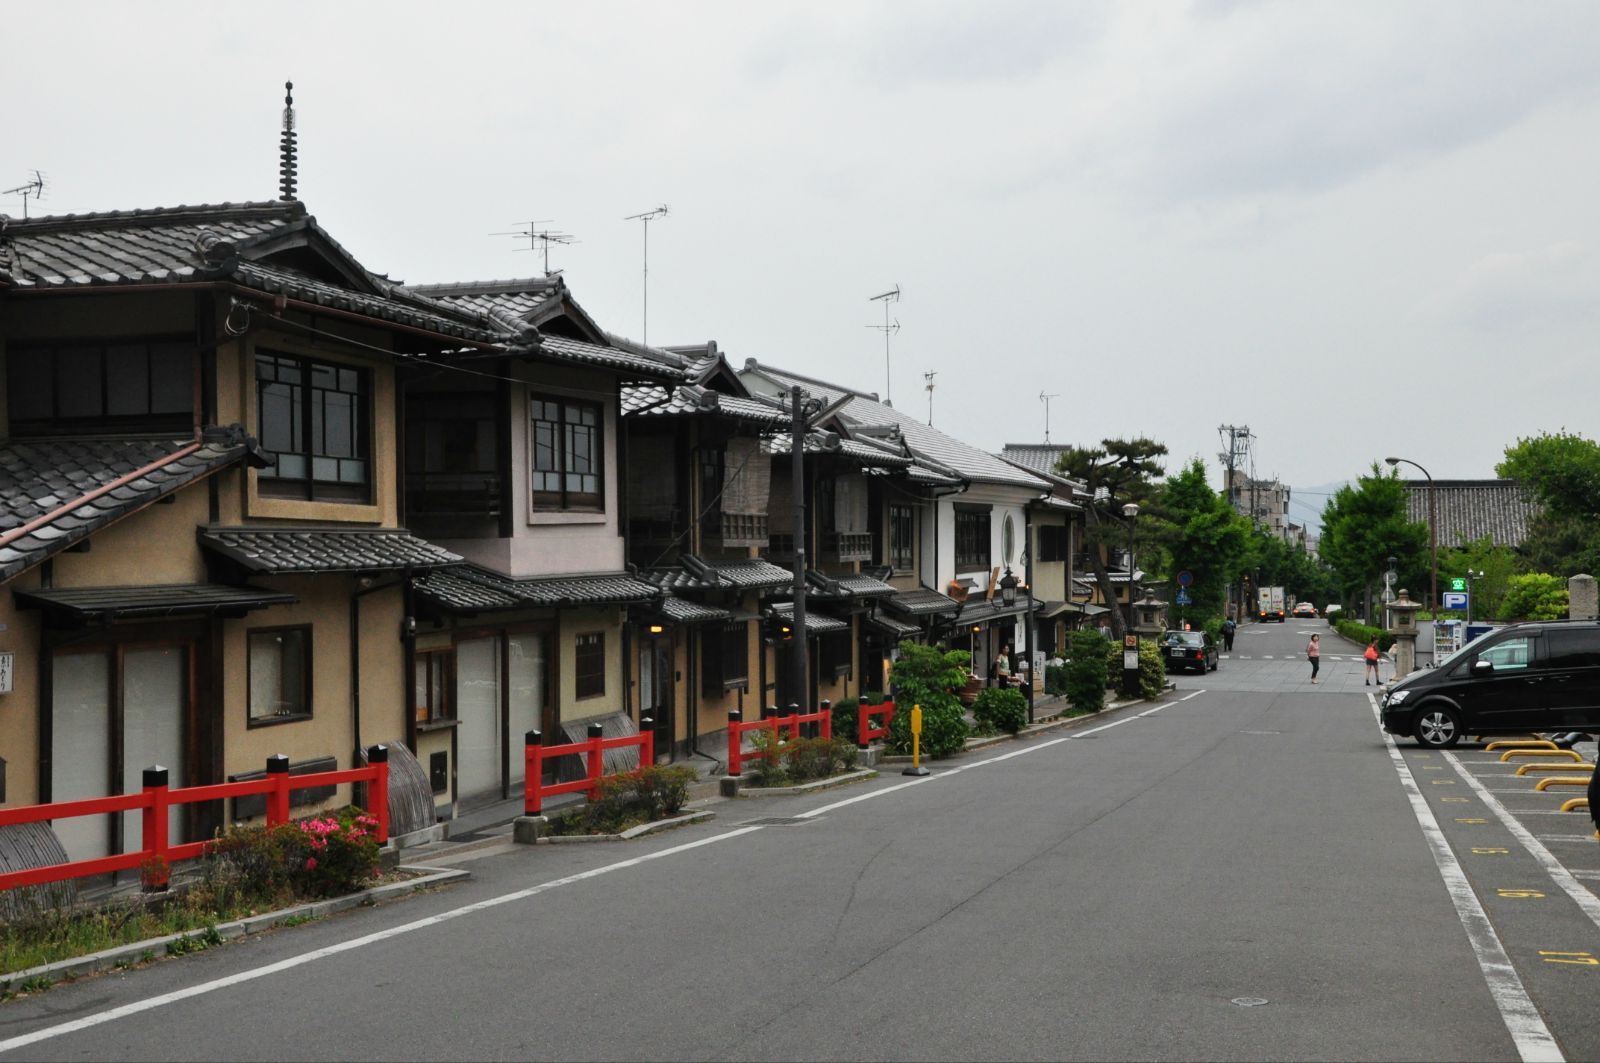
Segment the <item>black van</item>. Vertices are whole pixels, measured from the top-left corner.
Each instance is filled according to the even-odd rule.
[[[1424,748],[1453,748],[1463,734],[1482,735],[1577,731],[1600,733],[1600,621],[1562,621],[1519,624],[1489,632],[1442,662],[1438,668],[1414,673],[1387,690],[1382,701],[1382,725],[1391,734],[1412,736]]]

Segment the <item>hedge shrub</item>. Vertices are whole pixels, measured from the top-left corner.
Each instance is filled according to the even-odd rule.
[[[966,651],[949,651],[902,641],[899,656],[891,668],[891,684],[896,693],[896,711],[891,721],[886,745],[889,753],[909,754],[913,745],[910,724],[913,706],[921,705],[923,725],[919,751],[930,758],[947,757],[961,750],[969,733],[962,705],[956,692],[965,688],[971,656]]]
[[[1107,670],[1106,657],[1109,640],[1094,630],[1080,630],[1073,633],[1069,644],[1070,658],[1065,666],[1065,692],[1072,706],[1082,711],[1097,712],[1103,707],[1107,682]]]
[[[1151,640],[1139,640],[1139,684],[1141,696],[1149,701],[1161,697],[1165,692],[1167,680],[1166,666],[1159,644]]]
[[[993,728],[1015,735],[1027,724],[1027,700],[1024,694],[1014,688],[985,688],[977,695],[973,707],[973,716],[979,725]]]
[[[1059,696],[1067,693],[1067,668],[1065,664],[1059,665],[1047,664],[1045,670],[1045,683],[1044,687],[1046,695]]]
[[[1395,640],[1394,636],[1380,628],[1349,620],[1338,619],[1332,622],[1335,630],[1344,637],[1363,646],[1377,638],[1380,651],[1387,651],[1393,644]]]

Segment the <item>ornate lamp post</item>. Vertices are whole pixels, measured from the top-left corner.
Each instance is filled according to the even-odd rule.
[[[1134,623],[1133,603],[1135,599],[1134,572],[1135,572],[1134,557],[1136,521],[1140,508],[1137,503],[1129,502],[1122,505],[1122,513],[1128,521],[1129,528],[1128,569],[1128,580],[1127,601],[1128,605],[1127,620],[1128,629],[1131,630]]]
[[[1430,598],[1428,604],[1429,610],[1437,610],[1439,606],[1437,582],[1437,519],[1434,481],[1429,472],[1419,464],[1412,460],[1398,457],[1385,457],[1385,462],[1392,468],[1403,462],[1413,466],[1422,472],[1428,483],[1430,559]]]

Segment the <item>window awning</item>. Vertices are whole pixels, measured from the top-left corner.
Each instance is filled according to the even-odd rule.
[[[660,614],[669,622],[682,624],[732,621],[735,615],[729,610],[680,598],[667,598],[662,601],[657,608]]]
[[[956,612],[960,603],[944,595],[926,588],[920,588],[916,590],[899,591],[884,600],[885,607],[902,615],[918,617]]]
[[[1010,606],[1005,606],[997,600],[990,602],[980,600],[968,600],[951,622],[958,625],[977,625],[1024,614],[1029,611],[1029,604],[1025,599],[1020,599]]]
[[[256,588],[210,584],[118,587],[81,587],[15,592],[16,601],[23,607],[40,609],[50,616],[80,624],[92,621],[193,616],[240,617],[251,611],[282,604],[295,604],[299,599],[293,594]]]
[[[515,579],[474,564],[466,564],[434,572],[416,583],[418,592],[426,599],[448,610],[466,613],[510,609],[551,608],[653,603],[663,598],[663,591],[655,585],[625,573],[614,573],[531,579]]]
[[[249,572],[279,574],[302,574],[393,571],[406,569],[423,570],[459,564],[463,559],[402,529],[370,529],[230,527],[201,529],[198,540],[203,547],[231,560]]]
[[[880,634],[896,640],[920,638],[924,630],[917,624],[907,623],[886,615],[864,616],[864,621],[868,627]]]

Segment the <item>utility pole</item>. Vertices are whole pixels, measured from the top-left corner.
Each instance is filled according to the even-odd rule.
[[[806,597],[806,570],[807,566],[806,533],[807,527],[804,472],[804,444],[807,431],[805,393],[797,384],[791,387],[791,464],[794,548],[793,571],[793,593],[792,662],[793,684],[791,692],[795,703],[803,706],[802,712],[813,708],[806,703],[809,690],[808,675],[808,649]]]
[[[933,423],[933,393],[935,388],[934,379],[937,371],[928,371],[923,374],[925,382],[925,389],[928,394],[928,423],[931,427]]]
[[[1235,483],[1237,471],[1242,461],[1247,460],[1251,436],[1249,426],[1221,425],[1218,430],[1226,448],[1219,456],[1225,467],[1225,495],[1229,505],[1237,512],[1238,508]],[[1236,621],[1243,619],[1245,608],[1245,587],[1241,572],[1241,579],[1235,585],[1238,603]],[[1252,503],[1252,525],[1254,521],[1254,507]]]
[[[1041,391],[1039,397],[1045,408],[1045,420],[1044,441],[1047,445],[1051,442],[1050,437],[1050,401],[1060,395],[1058,394],[1047,394]]]

